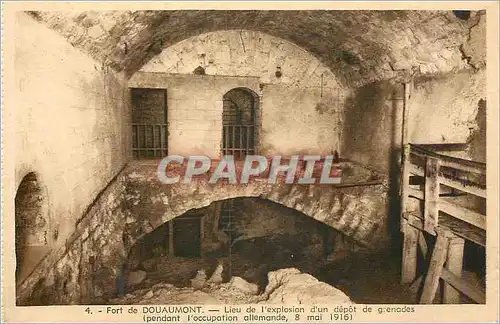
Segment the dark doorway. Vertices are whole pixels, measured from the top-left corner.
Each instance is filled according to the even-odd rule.
[[[166,156],[168,147],[167,112],[167,89],[153,89],[131,88],[132,114],[132,145],[133,157],[137,159],[146,158],[160,158]]]
[[[233,155],[236,160],[243,159],[247,155],[256,154],[255,146],[256,144],[256,114],[258,102],[258,96],[252,91],[246,88],[236,88],[227,92],[223,97],[223,127],[222,150],[222,155]]]
[[[201,253],[201,223],[199,217],[179,217],[173,221],[174,247],[174,252],[175,256],[182,257],[200,257]]]
[[[16,261],[16,280],[20,282],[25,279],[47,253],[49,248],[48,244],[49,238],[49,226],[46,211],[46,198],[45,193],[35,173],[29,173],[24,177],[19,186],[15,198],[15,239]]]

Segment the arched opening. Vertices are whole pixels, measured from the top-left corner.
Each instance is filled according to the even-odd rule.
[[[266,199],[254,197],[239,197],[216,201],[206,207],[191,210],[158,227],[153,231],[141,237],[130,250],[123,277],[125,281],[121,297],[110,301],[118,304],[142,303],[144,294],[151,290],[157,303],[218,303],[213,298],[227,298],[233,303],[251,302],[250,298],[264,298],[266,290],[272,282],[268,275],[277,271],[291,272],[296,271],[309,275],[347,294],[356,302],[373,302],[380,299],[380,289],[390,290],[385,297],[388,302],[412,302],[412,294],[398,286],[392,284],[399,268],[398,262],[387,262],[388,257],[373,252],[330,226],[298,211]],[[197,219],[198,224],[187,231],[174,230],[177,225],[184,223],[185,219]],[[200,248],[199,256],[177,253],[187,250],[176,245],[198,246],[198,241]],[[238,296],[242,289],[253,293]]]
[[[259,99],[256,93],[246,88],[234,88],[226,93],[223,97],[223,119],[222,155],[233,155],[236,160],[242,159],[247,155],[256,154],[256,125]]]
[[[26,278],[48,251],[49,229],[46,206],[46,198],[45,193],[35,173],[29,173],[24,177],[19,186],[15,198],[15,239],[16,261],[16,281],[19,282]]]

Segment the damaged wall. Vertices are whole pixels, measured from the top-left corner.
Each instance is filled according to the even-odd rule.
[[[10,155],[14,168],[5,169],[7,176],[12,176],[12,187],[5,188],[4,199],[13,201],[20,182],[27,173],[34,172],[47,197],[45,215],[49,227],[47,242],[52,246],[61,246],[74,230],[75,224],[98,194],[120,170],[129,156],[129,119],[128,95],[124,78],[73,47],[60,35],[23,13],[18,13],[16,17],[15,44],[16,107],[10,107],[3,124],[12,132],[4,138],[4,144]],[[12,131],[9,125],[16,125]]]
[[[387,239],[386,189],[382,184],[362,185],[372,177],[370,172],[360,167],[352,168],[352,174],[345,174],[342,179],[347,183],[353,183],[355,177],[360,185],[344,187],[291,184],[270,184],[266,182],[254,181],[244,186],[240,185],[228,185],[219,181],[216,185],[210,185],[202,181],[196,181],[188,185],[180,183],[169,185],[164,185],[157,179],[156,165],[137,164],[128,166],[125,171],[127,180],[127,192],[126,203],[131,214],[131,219],[127,221],[127,229],[124,236],[125,246],[132,246],[137,238],[152,231],[166,222],[192,209],[208,206],[215,201],[239,197],[259,197],[270,200],[299,211],[334,228],[362,244],[374,247],[384,246]],[[359,178],[360,174],[364,174],[364,178]]]
[[[290,155],[295,153],[310,154],[329,154],[335,150],[340,150],[339,143],[341,132],[341,104],[344,91],[337,82],[332,72],[315,57],[303,49],[287,41],[260,32],[228,30],[202,34],[185,40],[163,50],[131,78],[129,85],[133,87],[168,87],[169,99],[169,147],[171,153],[181,153],[210,152],[209,157],[219,153],[222,134],[220,119],[222,112],[221,100],[225,92],[236,86],[230,77],[236,77],[240,80],[247,79],[247,87],[259,95],[261,100],[259,117],[260,123],[258,153],[266,155],[275,154]],[[190,75],[198,67],[202,67],[208,76],[184,77],[187,83],[171,82],[165,80],[176,78],[181,81],[180,76],[169,76],[165,73]],[[197,147],[186,147],[186,135],[192,133],[197,143]],[[205,130],[209,130],[208,135],[198,134]],[[238,81],[244,87],[246,82]],[[280,77],[276,75],[279,67]],[[198,86],[205,81],[206,85]],[[201,125],[196,126],[193,121]]]
[[[264,87],[262,93],[262,124],[260,146],[260,154],[265,155],[282,155],[289,156],[295,154],[314,154],[327,155],[336,150],[340,152],[340,141],[342,134],[342,110],[339,106],[342,100],[338,90],[330,89],[321,90],[320,88],[297,88],[279,84],[271,84]]]
[[[479,101],[486,98],[486,16],[483,10],[471,15],[467,36],[461,39],[459,46],[461,54],[461,68],[450,69],[454,63],[450,60],[441,61],[441,65],[448,66],[443,69],[437,69],[431,74],[420,73],[415,76],[413,87],[410,91],[409,112],[409,143],[471,143],[476,147],[468,158],[482,159],[480,151],[485,148],[485,137],[478,139],[478,134],[485,134],[485,107],[480,108]],[[400,151],[404,89],[401,83],[385,81],[372,83],[352,90],[345,100],[342,150],[353,160],[385,171],[398,166],[398,158]],[[476,139],[471,138],[475,133]]]
[[[414,87],[410,91],[408,132],[410,143],[432,144],[447,143],[468,143],[473,131],[484,132],[485,124],[481,125],[481,118],[485,117],[486,109],[479,109],[479,101],[486,98],[486,77],[484,69],[476,71],[464,71],[452,74],[429,77],[419,77],[414,80]],[[343,133],[343,152],[352,160],[384,170],[388,170],[394,167],[398,168],[401,140],[404,89],[402,84],[392,84],[388,82],[380,82],[365,86],[354,91],[347,99],[345,105],[345,121]],[[481,140],[475,140],[474,145],[478,146],[476,150],[484,149],[486,143],[484,136]],[[482,158],[479,156],[469,156],[470,158]]]
[[[88,304],[115,292],[116,286],[115,280],[120,274],[121,267],[126,261],[127,253],[123,243],[122,236],[128,216],[127,210],[123,206],[125,192],[124,177],[119,175],[111,181],[85,215],[76,226],[72,234],[62,247],[53,249],[51,254],[40,263],[32,274],[17,287],[16,301],[20,305]]]
[[[344,110],[344,115],[342,150],[344,156],[365,165],[369,165],[382,171],[390,170],[393,151],[400,149],[401,137],[401,127],[403,88],[399,85],[394,86],[387,82],[379,82],[362,87],[355,90],[346,98]]]
[[[259,78],[259,83],[266,84],[284,84],[291,85],[301,88],[318,88],[322,86],[326,92],[340,87],[330,69],[319,61],[315,56],[298,46],[288,41],[258,31],[240,30],[222,30],[220,31],[201,34],[187,39],[166,48],[159,54],[154,57],[139,70],[143,72],[182,74],[191,74],[199,66],[203,67],[207,75],[246,76]],[[281,73],[279,77],[275,74],[278,68]]]
[[[247,186],[229,186],[221,184],[214,186],[199,183],[187,185],[162,186],[156,178],[156,165],[129,165],[106,187],[89,210],[77,225],[75,231],[67,240],[65,245],[53,251],[18,288],[17,301],[19,305],[73,304],[103,301],[113,296],[117,289],[129,251],[140,238],[173,219],[194,208],[209,206],[212,202],[235,197],[261,197],[294,209],[343,233],[355,242],[373,249],[385,247],[386,241],[386,214],[385,209],[386,189],[381,185],[340,188],[330,187],[328,192],[316,186],[298,185],[271,185],[260,183],[254,183]],[[250,238],[269,233],[253,232],[248,234]],[[57,295],[51,293],[55,290],[60,291]]]
[[[83,49],[119,70],[125,70],[130,76],[163,50],[189,37],[209,32],[224,30],[235,30],[234,44],[244,43],[245,47],[251,47],[244,32],[238,35],[240,29],[260,31],[292,42],[311,52],[325,63],[342,83],[348,86],[359,86],[404,75],[406,70],[414,68],[425,74],[432,74],[460,69],[468,64],[462,59],[461,44],[468,38],[470,31],[477,23],[478,11],[472,11],[468,20],[457,18],[450,10],[226,10],[222,7],[215,10],[174,10],[96,11],[35,11],[32,15],[63,35],[75,46]],[[478,4],[475,8],[485,7]]]
[[[487,111],[479,109],[479,101],[486,98],[486,77],[485,70],[478,70],[477,72],[465,71],[459,73],[431,78],[419,78],[415,80],[415,87],[411,94],[409,124],[409,140],[413,143],[466,143],[474,130],[478,130],[481,126],[476,119],[484,118]],[[486,145],[485,137],[483,143],[475,145]]]

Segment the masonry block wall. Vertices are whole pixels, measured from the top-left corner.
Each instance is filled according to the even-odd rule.
[[[164,124],[166,119],[165,116],[165,94],[164,90],[157,90],[153,91],[150,89],[133,89],[131,98],[132,102],[132,123],[137,124]]]
[[[421,63],[410,68],[419,69],[423,76],[415,78],[410,91],[408,133],[410,142],[426,144],[449,143],[471,143],[470,155],[465,157],[485,162],[486,136],[477,136],[473,139],[474,134],[485,134],[486,106],[479,101],[486,100],[486,17],[482,12],[477,17],[477,22],[469,31],[469,37],[465,39],[457,39],[463,52],[459,68],[453,68],[453,60],[445,60],[440,65],[445,64],[444,69],[438,69],[437,64],[432,70],[441,70],[441,73],[426,74],[430,66]],[[397,157],[400,151],[404,92],[402,82],[382,82],[369,83],[362,87],[352,89],[346,97],[344,110],[345,116],[342,145],[344,152],[348,153],[348,157],[358,162],[384,170],[399,167]]]
[[[28,173],[33,172],[46,193],[48,207],[45,216],[49,224],[49,243],[54,247],[60,246],[75,229],[75,224],[98,194],[121,169],[130,155],[129,126],[130,113],[128,92],[125,79],[75,48],[64,38],[23,13],[18,13],[16,17],[15,42],[16,106],[6,107],[4,118],[5,132],[4,143],[6,151],[12,154],[6,159],[5,176],[13,179],[11,187],[5,188],[6,213],[14,215],[14,198],[19,184]]]
[[[163,50],[130,79],[129,87],[143,87],[168,88],[169,154],[189,154],[198,153],[214,157],[219,157],[222,135],[222,96],[236,86],[246,87],[258,94],[260,98],[258,125],[258,153],[263,155],[278,154],[289,155],[298,153],[307,154],[330,154],[335,150],[340,150],[342,114],[342,102],[345,91],[338,83],[330,70],[311,54],[290,42],[258,32],[229,30],[207,33],[187,39]],[[191,75],[199,67],[205,68],[206,76]]]
[[[169,137],[168,142],[168,151],[170,155],[176,154],[186,156],[195,154],[208,156],[215,159],[220,157],[222,134],[222,117],[223,103],[222,98],[225,93],[233,88],[244,87],[254,91],[258,91],[258,79],[252,78],[217,76],[182,75],[174,75],[163,73],[148,73],[138,72],[129,80],[129,86],[135,88],[160,88],[167,89],[167,108]]]
[[[486,113],[479,110],[479,101],[482,99],[486,100],[486,74],[484,68],[477,71],[464,71],[459,73],[431,78],[417,78],[411,98],[409,132],[410,142],[419,143],[467,143],[472,131],[478,129],[477,116]]]
[[[416,78],[410,93],[408,134],[410,143],[432,144],[445,143],[468,143],[475,131],[484,131],[485,125],[481,125],[478,121],[485,118],[486,110],[480,108],[479,101],[486,99],[486,77],[484,69],[476,71],[465,71],[458,73],[433,77],[426,77]],[[391,166],[390,156],[400,154],[404,91],[402,83],[377,82],[354,90],[345,102],[345,116],[343,144],[343,151],[354,161],[375,167],[381,170],[388,170]],[[481,141],[474,141],[476,151],[486,146],[486,140],[483,136]],[[484,156],[465,156],[463,157],[478,160],[484,160]]]

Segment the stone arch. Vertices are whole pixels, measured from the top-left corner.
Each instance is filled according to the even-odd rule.
[[[249,87],[260,96],[260,123],[258,131],[258,154],[267,155],[275,154],[288,155],[296,153],[325,155],[336,149],[341,155],[340,146],[342,135],[344,100],[349,92],[343,87],[329,67],[323,63],[313,54],[302,47],[287,40],[254,30],[228,30],[209,32],[188,38],[165,48],[130,78],[129,85],[143,86],[153,80],[160,82],[159,76],[192,75],[192,71],[199,66],[205,69],[207,75],[200,77],[206,80],[213,78],[216,85],[227,83],[215,81],[224,79],[231,80],[230,84],[220,86],[221,96],[235,86]],[[219,150],[221,143],[215,142],[208,150]],[[218,110],[223,108],[221,102],[216,104]],[[291,131],[297,134],[293,139],[289,136]],[[188,151],[184,148],[177,151]]]
[[[309,51],[292,42],[260,31],[235,29],[220,30],[195,35],[164,48],[138,71],[147,72],[159,72],[189,74],[197,67],[201,67],[205,69],[207,75],[217,75],[247,77],[258,77],[261,84],[283,84],[303,88],[314,88],[321,87],[325,89],[336,90],[343,88],[330,68]]]
[[[138,240],[134,244],[127,252],[126,270],[131,271],[137,270],[148,271],[159,269],[150,260],[159,258],[165,261],[164,257],[171,261],[175,258],[192,258],[210,260],[222,257],[226,253],[239,253],[250,248],[249,255],[254,258],[271,257],[273,261],[281,260],[290,262],[304,260],[304,256],[312,253],[316,257],[327,257],[335,248],[344,249],[349,248],[355,250],[361,247],[341,233],[329,226],[296,210],[259,197],[237,197],[215,202],[201,209],[193,209],[161,225]],[[263,245],[268,239],[275,240],[276,245],[269,246],[264,250]],[[169,271],[162,267],[162,271]]]
[[[47,192],[40,180],[38,175],[34,172],[30,172],[23,177],[16,192],[15,201],[15,239],[16,261],[16,281],[22,281],[36,265],[46,254],[48,252],[50,240],[50,228],[48,212],[48,201]]]
[[[260,120],[260,99],[258,94],[249,88],[243,87],[236,87],[226,92],[222,97],[223,102],[222,117],[223,130],[221,146],[223,155],[233,155],[237,159],[242,159],[245,155],[257,154],[258,140],[257,136]]]
[[[189,184],[180,183],[169,185],[163,185],[157,180],[155,170],[147,171],[133,168],[125,173],[127,188],[132,191],[126,194],[126,204],[130,216],[124,230],[124,245],[126,249],[130,248],[136,240],[169,221],[192,209],[197,209],[209,206],[212,202],[239,197],[258,197],[266,199],[296,210],[327,225],[351,238],[360,244],[373,247],[383,245],[387,223],[386,200],[386,188],[381,184],[340,187],[328,185],[272,184],[265,182],[251,182],[245,185],[228,185],[220,182],[214,185],[203,182],[193,182]]]

